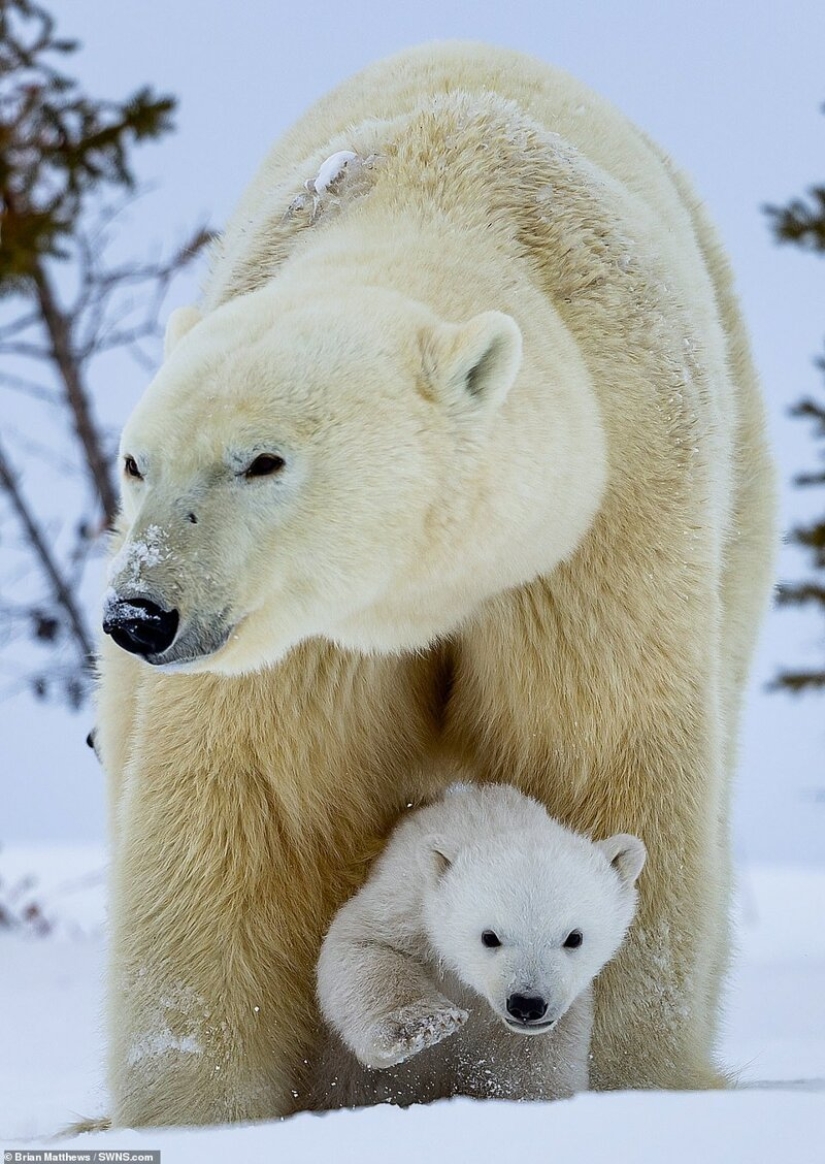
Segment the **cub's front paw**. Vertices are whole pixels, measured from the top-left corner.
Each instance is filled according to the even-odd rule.
[[[446,1001],[443,1005],[424,1000],[398,1008],[377,1025],[364,1063],[372,1068],[384,1068],[399,1064],[457,1032],[468,1019],[468,1012]]]

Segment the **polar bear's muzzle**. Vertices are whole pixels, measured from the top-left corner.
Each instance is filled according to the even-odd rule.
[[[107,595],[104,605],[102,629],[121,649],[138,656],[151,665],[161,667],[179,667],[214,654],[226,643],[232,629],[225,616],[219,616],[208,624],[195,620],[184,620],[177,609],[168,609],[147,597],[122,597],[112,590]]]
[[[117,645],[128,652],[146,657],[163,654],[172,644],[177,634],[180,619],[177,609],[166,610],[148,599],[115,599],[107,603],[104,610],[103,631],[110,636]]]

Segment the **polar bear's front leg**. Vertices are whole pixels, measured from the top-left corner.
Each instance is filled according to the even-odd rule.
[[[468,1018],[468,1013],[437,993],[404,1005],[379,1018],[368,1021],[363,1028],[353,1032],[356,1038],[346,1040],[364,1065],[373,1068],[385,1068],[399,1064],[457,1032]]]
[[[174,958],[145,965],[140,969],[117,965],[124,945],[115,946],[110,999],[113,1016],[108,1079],[113,1099],[113,1126],[200,1125],[271,1118],[288,1113],[292,1080],[287,1066],[267,1044],[262,1007],[239,1005],[227,990],[216,998],[208,995],[198,977],[178,977],[185,967]],[[267,1063],[266,1050],[274,1052]]]
[[[687,866],[668,870],[668,859],[654,843],[649,849],[649,865],[661,873],[654,892],[643,893],[636,920],[620,953],[601,973],[596,985],[597,1006],[592,1048],[591,1085],[594,1089],[641,1088],[696,1090],[723,1088],[731,1081],[717,1065],[718,995],[720,964],[716,956],[719,939],[728,940],[728,925],[723,894],[714,879],[710,860],[701,872]]]
[[[116,894],[124,921],[113,929],[110,959],[109,1007],[110,1011],[109,1086],[113,1098],[113,1126],[197,1125],[276,1118],[294,1110],[300,1085],[296,1062],[309,1053],[306,1035],[312,1031],[312,1023],[299,1024],[292,1007],[280,1006],[277,994],[258,978],[259,971],[243,950],[244,939],[229,923],[223,930],[216,915],[213,933],[207,937],[195,916],[189,929],[182,915],[178,922],[180,941],[162,921],[155,927],[149,913],[139,919],[135,904]],[[274,968],[270,983],[285,980]],[[283,1046],[290,1046],[294,1052],[288,1060]],[[300,1009],[309,1013],[310,997]]]
[[[401,1063],[455,1033],[466,1021],[469,1015],[437,990],[425,968],[411,956],[378,940],[358,935],[357,916],[360,903],[356,897],[340,911],[322,947],[318,969],[318,995],[324,1017],[362,1064],[372,1068],[385,1068]]]
[[[729,1081],[716,1064],[720,976],[725,962],[719,952],[729,944],[728,885],[720,812],[714,801],[714,786],[722,782],[709,760],[697,764],[693,776],[702,794],[683,806],[666,800],[661,808],[638,809],[633,825],[645,836],[649,858],[641,880],[638,912],[621,951],[597,979],[591,1079],[594,1089],[645,1088],[692,1090],[726,1087]],[[640,749],[636,773],[653,773],[654,765]]]
[[[255,781],[239,782],[209,816],[207,798],[196,800],[199,788],[214,788],[219,778],[189,771],[179,781],[141,775],[127,780],[124,811],[112,861],[109,1008],[109,1080],[115,1126],[190,1125],[269,1119],[289,1114],[300,1102],[301,1064],[308,1056],[316,1028],[312,975],[299,973],[302,965],[313,966],[324,920],[300,928],[289,942],[278,942],[280,903],[294,900],[288,888],[300,880],[289,852],[279,853],[274,837],[260,832],[268,823],[263,804],[254,804]]]

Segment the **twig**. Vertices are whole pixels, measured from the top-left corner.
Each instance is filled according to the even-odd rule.
[[[42,267],[38,265],[34,279],[40,309],[52,346],[51,354],[58,368],[65,389],[66,399],[74,420],[75,430],[83,448],[90,477],[109,526],[113,525],[117,512],[117,499],[110,468],[99,434],[91,413],[90,404],[72,351],[70,324],[68,319],[59,309],[48,278]]]
[[[30,544],[48,579],[56,600],[65,612],[73,635],[80,650],[85,668],[91,668],[94,656],[94,650],[79,609],[43,537],[21,492],[15,476],[0,444],[0,484],[6,491]]]

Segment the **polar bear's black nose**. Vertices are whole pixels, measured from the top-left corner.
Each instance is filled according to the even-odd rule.
[[[533,995],[513,994],[508,997],[506,1004],[507,1011],[518,1021],[524,1023],[534,1022],[543,1017],[547,1010],[547,1002],[539,996]]]
[[[172,644],[178,629],[179,617],[177,610],[166,611],[151,601],[143,599],[118,600],[107,605],[103,621],[104,633],[109,634],[117,645],[128,652],[144,656],[160,654]]]

